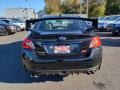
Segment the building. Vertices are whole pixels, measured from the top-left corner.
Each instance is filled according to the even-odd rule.
[[[5,14],[6,18],[17,18],[24,19],[27,20],[25,19],[35,18],[36,16],[34,9],[30,8],[8,8],[10,9],[5,9]]]

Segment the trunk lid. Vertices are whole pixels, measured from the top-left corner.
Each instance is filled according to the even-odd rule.
[[[59,58],[59,59],[68,58],[73,58],[71,57],[75,58],[82,57],[80,58],[87,57],[88,57],[91,51],[89,47],[90,45],[91,39],[93,36],[88,34],[84,34],[81,32],[76,31],[72,32],[71,31],[69,32],[70,31],[64,32],[54,32],[50,31],[52,32],[44,32],[38,33],[35,35],[37,36],[33,35],[34,37],[31,38],[34,40],[32,40],[34,44],[36,49],[35,50],[36,54],[41,58],[49,58],[49,57],[54,59]]]

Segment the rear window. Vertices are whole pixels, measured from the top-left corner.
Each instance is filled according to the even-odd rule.
[[[8,20],[1,20],[7,23],[10,23],[10,21]]]
[[[11,21],[15,23],[19,23],[20,22],[14,19],[11,19]]]
[[[88,28],[87,24],[83,21],[82,20],[72,19],[54,19],[56,20],[53,19],[51,20],[45,20],[39,21],[35,27],[36,28],[38,29],[36,30],[43,30],[41,31],[46,30],[84,30]]]

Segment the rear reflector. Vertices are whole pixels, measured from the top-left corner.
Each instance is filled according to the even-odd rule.
[[[101,42],[100,37],[96,36],[97,37],[93,37],[91,43],[90,44],[90,48],[96,48],[100,46],[101,46]]]
[[[30,39],[25,39],[22,44],[22,48],[29,49],[35,49],[35,47],[33,43]]]

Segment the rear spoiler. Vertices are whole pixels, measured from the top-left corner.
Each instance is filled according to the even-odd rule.
[[[87,21],[92,22],[92,27],[96,29],[98,28],[98,19],[91,19],[87,18],[73,17],[62,17],[58,18],[46,18],[36,19],[30,20],[26,20],[26,30],[28,31],[31,25],[31,24],[35,24],[35,23],[43,20],[47,20],[50,19],[48,20],[59,19],[77,19]]]

